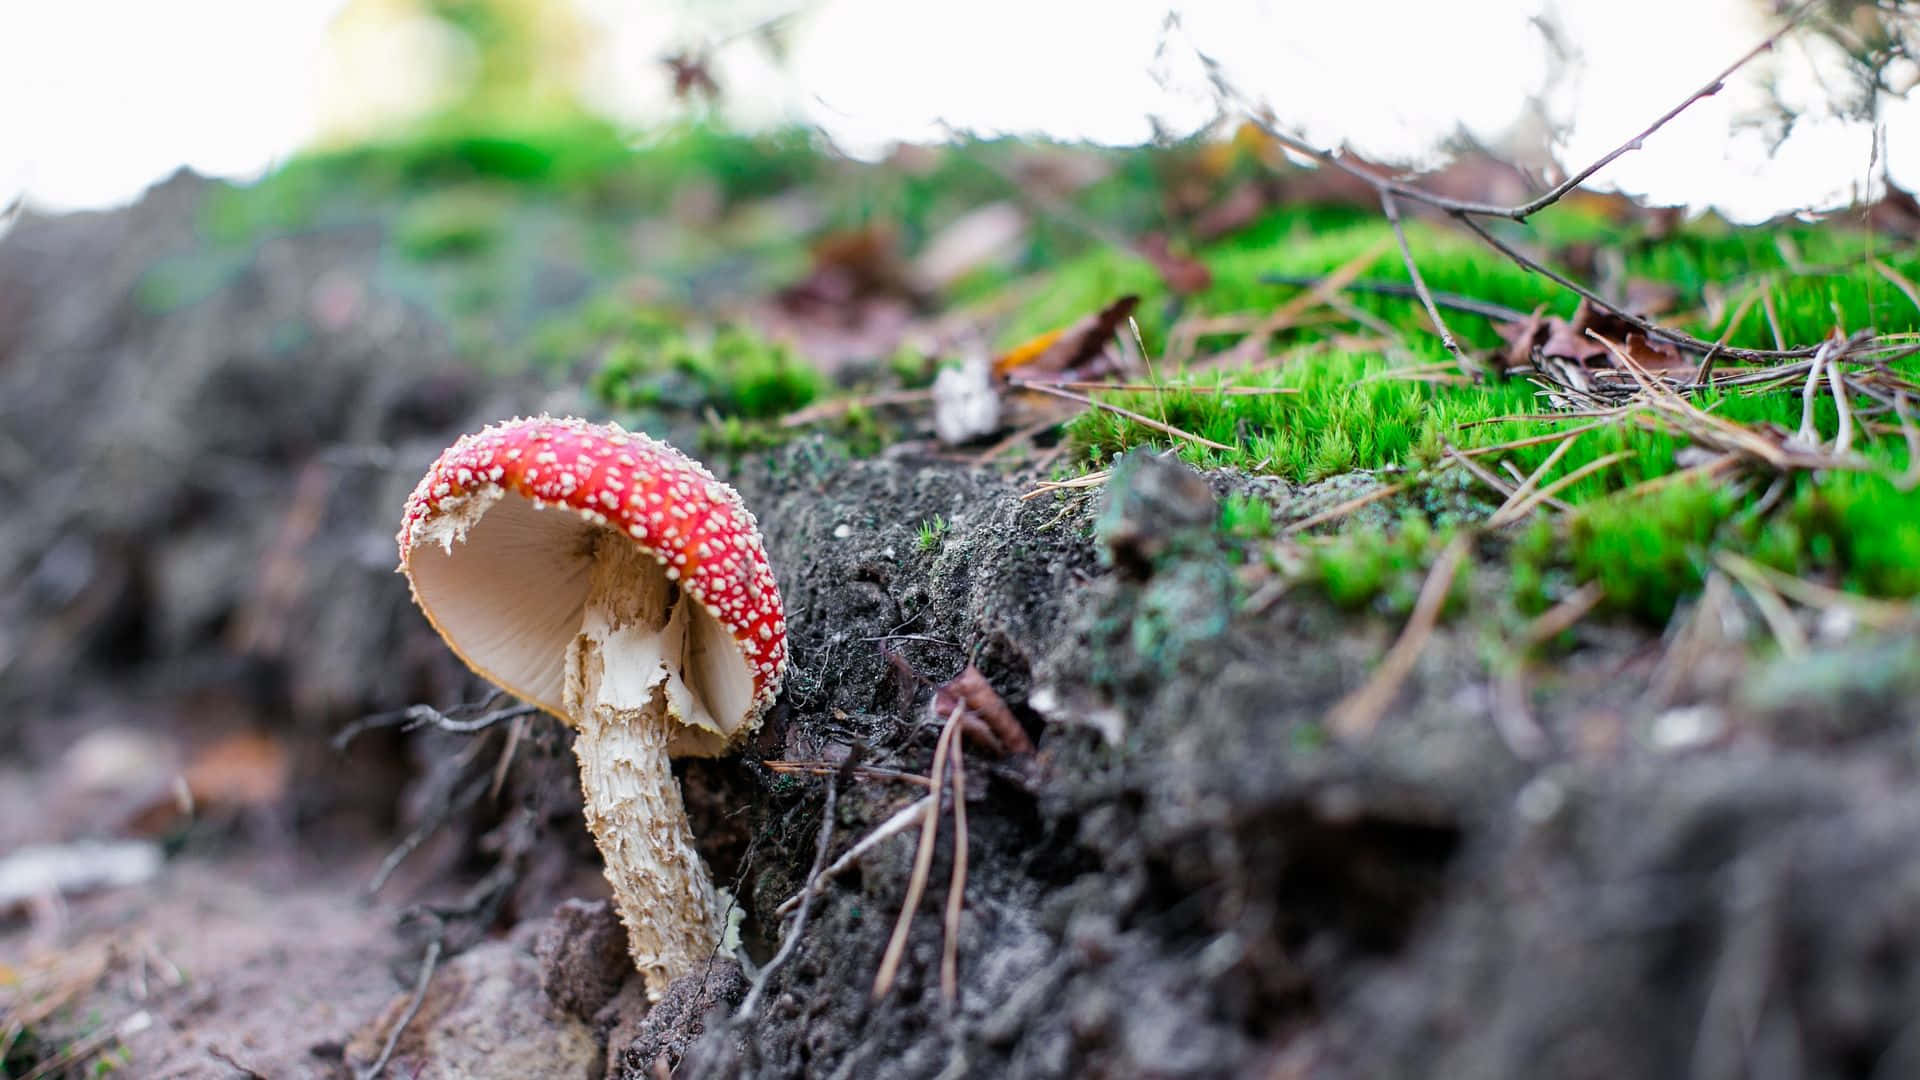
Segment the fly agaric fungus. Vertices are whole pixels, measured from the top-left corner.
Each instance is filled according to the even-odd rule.
[[[669,756],[722,754],[753,730],[776,695],[786,662],[784,613],[754,518],[736,492],[699,464],[663,442],[609,425],[543,417],[509,421],[462,438],[436,461],[408,501],[397,544],[416,602],[456,653],[478,673],[574,726],[587,817],[649,997],[657,1001],[671,981],[711,955],[723,931],[712,880],[696,851]]]

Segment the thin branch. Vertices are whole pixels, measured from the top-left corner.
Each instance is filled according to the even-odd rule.
[[[1414,287],[1446,349],[1455,359],[1464,374],[1474,375],[1474,364],[1459,345],[1446,324],[1434,299],[1424,281],[1407,241],[1396,201],[1392,193],[1382,188],[1379,195],[1383,211],[1391,226]]]
[[[1198,55],[1219,93],[1237,102],[1257,128],[1289,149],[1362,180],[1380,192],[1422,203],[1451,214],[1503,218],[1520,222],[1554,204],[1623,154],[1641,147],[1646,140],[1695,103],[1718,92],[1729,77],[1764,52],[1770,51],[1781,38],[1794,29],[1814,6],[1816,0],[1803,0],[1774,32],[1646,128],[1550,190],[1524,203],[1508,206],[1457,200],[1407,184],[1354,164],[1278,129],[1264,118],[1262,111],[1226,80],[1218,62],[1203,53]]]
[[[1709,352],[1744,360],[1764,360],[1798,358],[1812,355],[1819,346],[1765,350],[1723,347],[1677,330],[1662,327],[1611,302],[1593,290],[1555,271],[1501,240],[1467,214],[1455,213],[1453,217],[1487,244],[1527,270],[1540,274],[1652,338],[1703,355]]]
[[[503,695],[497,692],[483,702],[458,706],[443,712],[425,704],[417,704],[402,710],[366,716],[342,729],[333,739],[333,749],[343,750],[356,738],[367,731],[387,727],[397,727],[403,731],[410,731],[427,725],[452,734],[473,734],[487,729],[501,722],[531,715],[541,711],[537,705],[525,704],[484,712],[468,718],[461,715],[485,708]]]
[[[442,938],[437,936],[428,944],[412,997],[406,1009],[389,1034],[378,1057],[368,1068],[357,1074],[357,1080],[375,1080],[382,1075],[406,1028],[416,1016],[421,1008],[443,948]]]
[[[1515,208],[1507,215],[1520,222],[1558,201],[1612,162],[1630,151],[1640,149],[1644,141],[1697,102],[1718,93],[1733,74],[1763,53],[1769,51],[1788,33],[1795,28],[1813,8],[1815,0],[1806,0],[1788,13],[1784,22],[1775,32],[1726,67],[1712,79],[1635,136],[1539,197]]]

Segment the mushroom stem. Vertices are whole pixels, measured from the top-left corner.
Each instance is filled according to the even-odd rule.
[[[616,908],[628,932],[630,953],[645,982],[649,999],[658,1002],[670,982],[712,956],[720,938],[719,908],[709,873],[695,848],[679,786],[669,766],[670,725],[661,714],[641,715],[602,706],[581,715],[575,747],[580,766],[586,820],[604,859],[604,873],[612,889]]]
[[[568,656],[565,704],[576,729],[575,752],[580,764],[585,816],[601,853],[616,908],[628,932],[630,952],[652,1001],[659,1001],[672,981],[711,957],[721,938],[722,919],[711,878],[694,844],[679,785],[671,771],[668,745],[683,721],[685,688],[678,674],[686,645],[685,598],[651,558],[634,554],[626,544],[600,544],[593,563],[583,625]]]

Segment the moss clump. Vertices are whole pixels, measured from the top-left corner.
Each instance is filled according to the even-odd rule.
[[[784,346],[740,327],[723,326],[704,342],[691,337],[654,338],[651,326],[640,340],[622,340],[609,347],[589,386],[597,397],[618,409],[656,408],[695,411],[711,408],[720,415],[760,420],[780,416],[811,403],[824,388],[825,380],[818,370]]]
[[[1361,528],[1323,543],[1313,551],[1311,561],[1312,575],[1332,602],[1343,609],[1356,610],[1372,607],[1400,617],[1410,613],[1428,572],[1454,534],[1454,529],[1434,529],[1423,514],[1408,512],[1390,529]],[[1449,590],[1446,608],[1464,602],[1470,564],[1463,560]]]
[[[416,201],[397,224],[394,239],[400,251],[407,257],[418,260],[461,258],[481,254],[491,249],[499,242],[507,205],[498,195],[483,188],[467,187],[429,194]]]
[[[1256,495],[1238,494],[1227,497],[1221,504],[1219,530],[1226,537],[1242,540],[1258,540],[1272,537],[1275,533],[1273,517],[1274,507],[1271,501]]]
[[[1569,528],[1570,563],[1579,579],[1599,582],[1611,607],[1658,621],[1666,620],[1680,597],[1698,590],[1709,564],[1711,543],[1734,502],[1724,490],[1682,483],[1636,498],[1605,500],[1583,508],[1572,517]]]

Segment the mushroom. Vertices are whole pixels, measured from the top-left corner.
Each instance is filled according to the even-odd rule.
[[[736,492],[698,463],[663,442],[613,426],[544,417],[509,421],[463,437],[439,457],[409,498],[397,540],[414,599],[453,650],[476,672],[573,726],[588,823],[596,839],[635,963],[653,1000],[712,953],[721,938],[722,918],[710,877],[697,852],[668,756],[722,754],[754,730],[776,695],[786,663],[785,618],[755,520]]]

